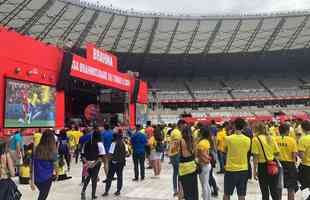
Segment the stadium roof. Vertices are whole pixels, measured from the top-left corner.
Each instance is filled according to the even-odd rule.
[[[98,46],[114,52],[151,54],[204,54],[247,52],[259,52],[305,48],[310,48],[310,11],[286,13],[250,15],[204,16],[174,15],[153,13],[146,13],[120,10],[107,7],[100,7],[88,4],[83,0],[72,0],[68,1],[54,0],[0,0],[0,24],[11,27],[21,33],[33,36],[40,40],[61,46],[65,44],[79,48],[84,46],[88,42],[93,42]]]

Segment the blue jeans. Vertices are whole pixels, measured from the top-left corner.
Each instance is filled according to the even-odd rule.
[[[226,162],[226,154],[220,151],[216,151],[218,152],[218,158],[220,167],[220,171],[223,172],[224,171],[224,167]]]
[[[180,157],[178,153],[177,155],[171,156],[170,159],[171,163],[173,167],[173,187],[174,193],[178,192],[178,175],[179,167]]]

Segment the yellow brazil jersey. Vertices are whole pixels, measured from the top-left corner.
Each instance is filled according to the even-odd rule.
[[[295,158],[293,155],[293,153],[297,153],[297,144],[295,139],[289,136],[277,136],[275,139],[276,142],[279,148],[280,157],[280,161],[291,162],[295,162]]]
[[[180,141],[182,138],[182,134],[180,130],[176,128],[171,132],[170,140],[170,144],[169,147],[170,147],[169,151],[169,155],[172,156],[177,155],[179,152]]]
[[[266,156],[268,160],[269,161],[274,160],[275,157],[273,156],[277,153],[279,153],[279,149],[273,137],[271,137],[270,145],[267,141],[267,136],[261,135],[257,136],[259,137],[263,145]],[[258,162],[260,163],[264,163],[266,162],[261,145],[257,137],[254,137],[252,141],[252,154],[257,155],[258,155]]]
[[[272,134],[270,135],[274,137],[279,135],[279,131],[278,127],[273,126],[269,128],[269,132]]]
[[[148,140],[148,144],[151,150],[154,150],[156,146],[156,141],[154,136],[153,136]]]
[[[37,93],[33,93],[31,97],[31,98],[28,99],[29,103],[34,106],[36,106],[39,102],[40,104],[40,101],[38,97],[38,94]]]
[[[49,89],[50,90],[48,86],[42,86],[41,90],[42,94],[41,93],[42,97],[41,100],[43,104],[45,104],[49,103],[50,99],[50,93]]]
[[[77,145],[79,142],[80,137],[84,136],[82,135],[84,134],[80,131],[73,131],[72,133],[74,140],[75,145]]]
[[[20,168],[19,175],[20,177],[25,178],[30,178],[30,166],[26,166],[22,165]]]
[[[210,148],[210,143],[207,139],[203,139],[200,141],[199,142],[197,146],[197,149],[203,151],[208,151]]]
[[[222,129],[222,130],[218,132],[217,137],[216,135],[217,149],[222,152],[226,151],[224,149],[224,142],[226,135],[227,137],[226,129]]]
[[[200,130],[199,129],[195,129],[192,134],[193,134],[193,139],[196,140],[200,137]]]
[[[233,134],[231,135],[226,137],[225,140],[225,147],[227,155],[225,170],[234,172],[237,171],[244,171],[248,170],[248,156],[247,156],[251,146],[251,142],[250,138],[242,134]]]
[[[34,144],[36,147],[40,142],[42,135],[41,133],[37,132],[36,134],[35,132],[33,136]]]
[[[76,143],[75,144],[74,132],[76,131],[70,130],[68,131],[67,132],[67,136],[69,139],[69,146],[72,147],[70,148],[75,147]]]
[[[300,140],[300,141],[298,145],[298,149],[299,151],[304,153],[304,156],[302,162],[303,165],[308,166],[310,167],[310,135],[307,135],[303,136]]]

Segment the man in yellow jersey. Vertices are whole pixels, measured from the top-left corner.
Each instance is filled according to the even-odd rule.
[[[172,130],[170,138],[169,153],[171,163],[173,167],[173,184],[174,196],[178,196],[178,178],[179,162],[180,158],[179,151],[179,145],[182,138],[182,132],[185,127],[186,127],[186,123],[185,120],[179,120],[177,124],[177,127]]]
[[[224,172],[224,167],[226,159],[225,151],[224,148],[224,144],[225,138],[227,135],[228,128],[229,124],[230,123],[226,122],[223,124],[223,128],[217,133],[216,137],[216,141],[217,153],[219,162],[220,170],[217,174],[223,174]]]
[[[40,103],[40,98],[39,100],[38,95],[34,90],[31,96],[28,100],[30,106],[29,109],[29,115],[28,113],[29,117],[27,123],[30,124],[32,120],[32,119],[36,117],[35,109],[38,104]]]
[[[295,192],[298,188],[297,182],[298,176],[296,167],[297,151],[297,144],[294,138],[288,136],[290,131],[290,126],[287,124],[281,124],[279,128],[280,137],[279,135],[275,139],[275,140],[279,148],[279,159],[282,165],[284,174],[284,187],[287,188],[288,192],[288,200],[294,200]]]
[[[301,164],[299,167],[299,180],[301,184],[301,190],[303,190],[307,188],[310,190],[310,122],[308,121],[306,121],[302,123],[302,128],[305,134],[300,140],[300,141],[298,145],[299,154],[302,160]],[[309,197],[305,200],[310,200],[310,194]]]
[[[245,200],[247,189],[247,184],[249,176],[248,167],[248,153],[250,150],[251,145],[251,141],[249,137],[245,136],[242,132],[246,125],[246,123],[243,119],[239,118],[234,121],[235,132],[229,136],[225,137],[225,151],[227,154],[227,158],[225,167],[224,186],[224,195],[223,200],[229,200],[236,187],[238,196],[238,200]]]

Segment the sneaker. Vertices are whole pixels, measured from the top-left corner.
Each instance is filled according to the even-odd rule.
[[[105,193],[101,195],[104,197],[110,195],[107,193],[109,192],[105,192]]]
[[[134,178],[134,179],[131,180],[135,182],[139,181],[139,179],[138,178]]]
[[[222,171],[218,171],[217,174],[224,174],[224,171],[220,170]]]
[[[97,196],[93,196],[92,199],[93,200],[93,199],[97,199],[98,197]]]
[[[114,193],[115,196],[119,196],[120,195],[120,191],[118,191]]]
[[[211,193],[211,196],[216,197],[218,197],[218,191],[215,191]]]
[[[142,179],[141,177],[141,181],[144,181],[145,180],[144,176]]]
[[[178,197],[178,192],[175,192],[173,195],[173,197]]]

